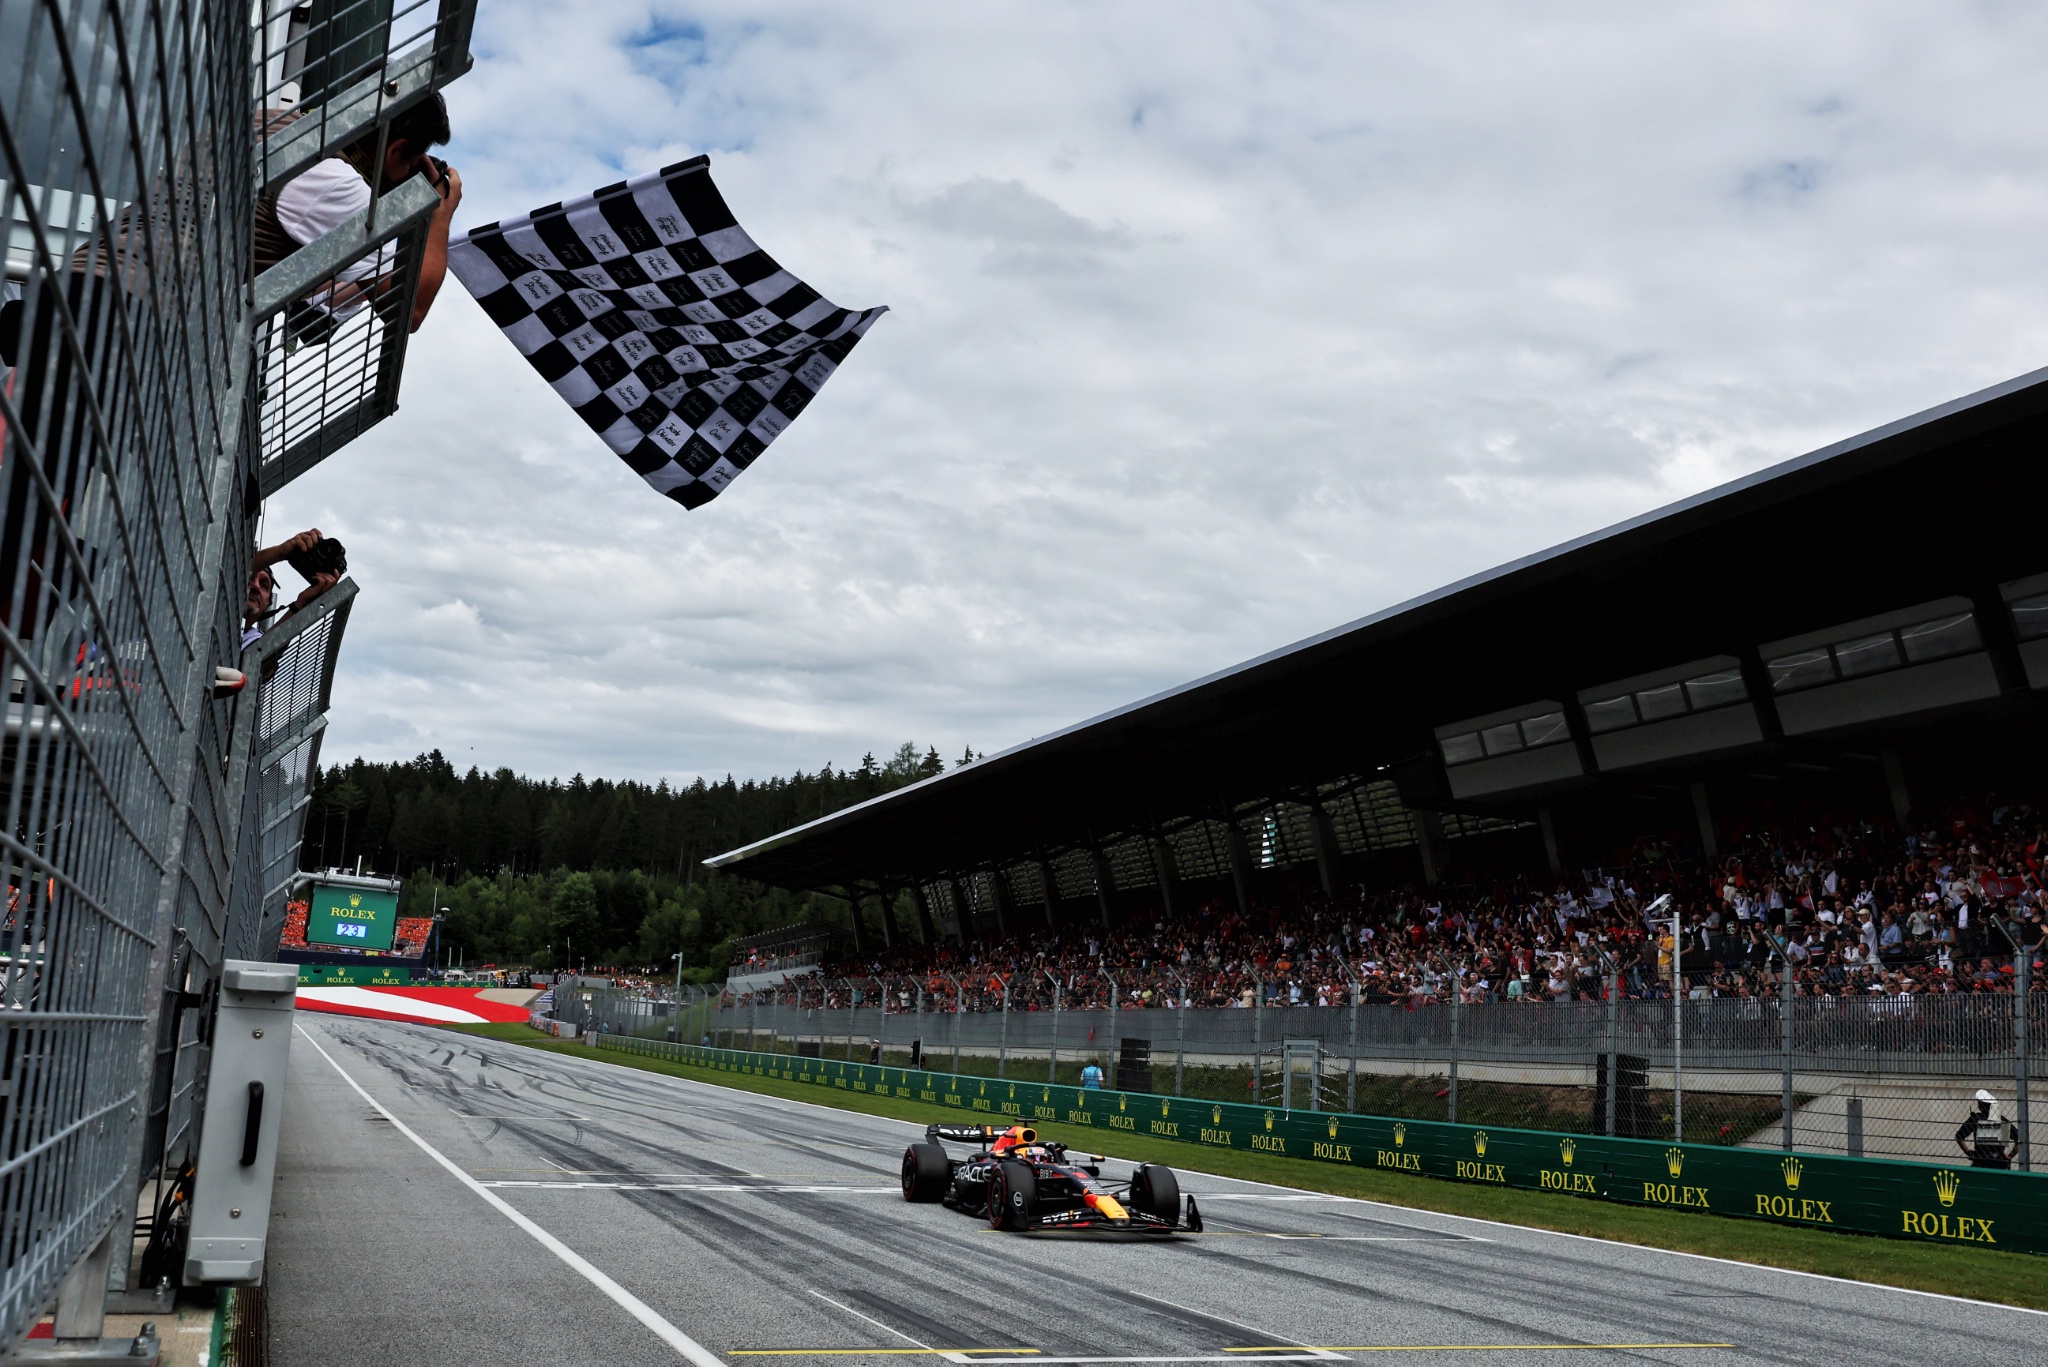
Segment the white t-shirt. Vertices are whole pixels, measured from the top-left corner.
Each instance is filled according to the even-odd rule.
[[[325,158],[285,184],[276,196],[276,216],[287,234],[302,245],[310,244],[372,204],[370,186],[352,166],[338,158]],[[338,272],[336,279],[357,282],[389,271],[395,257],[394,245],[389,245]]]

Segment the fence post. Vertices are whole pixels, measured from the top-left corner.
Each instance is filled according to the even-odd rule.
[[[1451,1033],[1448,1098],[1448,1121],[1456,1124],[1458,1117],[1459,1093],[1459,1061],[1461,1030],[1461,985],[1454,969],[1450,981],[1450,1025]]]
[[[1059,978],[1049,971],[1040,969],[1053,985],[1053,1009],[1052,1032],[1047,1081],[1049,1084],[1057,1082],[1057,1063],[1059,1027],[1062,998],[1062,988]]]
[[[1121,1090],[1120,1061],[1117,1045],[1119,1030],[1119,985],[1114,977],[1104,975],[1111,986],[1108,1000],[1109,1012],[1109,1053],[1110,1065],[1108,1076],[1113,1087]]]
[[[1792,962],[1781,943],[1780,956],[1782,979],[1781,995],[1782,1069],[1781,1091],[1782,1127],[1782,1147],[1789,1153],[1795,1144],[1794,1027],[1796,1004],[1796,984]]]
[[[1618,1023],[1621,977],[1618,966],[1610,962],[1607,978],[1606,1039],[1604,1118],[1604,1133],[1610,1137],[1615,1136],[1617,1127],[1618,1053]]]
[[[1262,1100],[1262,1064],[1264,997],[1262,977],[1254,970],[1255,999],[1254,1004],[1254,1032],[1252,1066],[1252,1103],[1259,1104]]]
[[[1185,1031],[1188,986],[1186,978],[1176,971],[1170,970],[1179,985],[1176,1042],[1176,1063],[1174,1095],[1178,1096],[1182,1094],[1184,1087]]]
[[[1006,1078],[1008,1020],[1010,997],[1010,987],[1007,978],[1004,978],[1001,1002],[1001,1017],[999,1028],[998,1079]]]
[[[2025,944],[2023,930],[2016,953],[2014,993],[2015,1011],[2015,1072],[2018,1139],[2016,1165],[2022,1171],[2030,1170],[2029,1038],[2028,1033],[2031,960],[2033,956],[2032,948]]]
[[[760,1006],[759,991],[755,990],[749,994],[750,1006],[748,1052],[754,1052],[758,1046],[759,1006]]]
[[[1349,1024],[1349,1060],[1346,1107],[1348,1113],[1357,1113],[1356,1097],[1358,1062],[1358,1033],[1360,1000],[1363,994],[1363,982],[1355,979],[1351,982]]]
[[[964,1008],[964,995],[959,979],[953,975],[947,974],[948,980],[953,984],[954,990],[952,1021],[953,1048],[952,1053],[952,1073],[956,1076],[960,1073],[962,1024],[961,1015]]]

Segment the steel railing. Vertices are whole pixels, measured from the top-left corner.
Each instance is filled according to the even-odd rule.
[[[94,1249],[115,1250],[113,1284],[133,1287],[143,1267],[127,1258],[131,1225],[162,1242],[152,1211],[193,1155],[207,1068],[207,1027],[223,957],[273,957],[353,584],[332,589],[244,652],[240,615],[264,497],[394,410],[431,191],[413,181],[379,197],[369,212],[255,277],[250,230],[258,196],[359,138],[379,139],[392,116],[466,70],[474,2],[220,6],[192,0],[0,0],[0,231],[5,277],[0,316],[0,661],[9,685],[0,763],[6,813],[0,843],[7,906],[0,942],[0,1346],[14,1344]],[[388,283],[351,309],[332,282],[364,261]],[[217,667],[245,668],[245,689],[215,697]]]

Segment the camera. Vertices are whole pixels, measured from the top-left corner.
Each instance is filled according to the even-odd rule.
[[[323,537],[310,548],[287,557],[288,562],[296,572],[310,583],[323,574],[331,574],[338,578],[347,572],[346,552],[341,542],[333,538]]]

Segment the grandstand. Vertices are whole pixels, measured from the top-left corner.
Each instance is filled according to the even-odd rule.
[[[1897,422],[706,862],[768,883],[837,893],[860,907],[845,968],[874,972],[1028,961],[1123,971],[1127,1003],[1241,1004],[1258,978],[1281,1000],[1325,1000],[1367,978],[1373,1000],[1443,992],[1431,953],[1455,949],[1461,983],[1492,998],[1599,995],[1601,978],[1582,932],[1621,957],[1631,995],[1668,992],[1670,947],[1645,931],[1638,907],[1672,891],[1687,917],[1680,961],[1695,991],[1737,996],[1760,990],[1788,910],[1807,991],[2010,990],[2011,948],[1988,930],[1986,911],[2034,914],[2040,883],[2039,771],[2048,670],[2048,557],[2028,525],[2047,478],[2032,453],[2048,422],[2048,372],[2038,372]],[[1169,969],[1213,969],[1182,986]],[[902,893],[918,924],[897,923]]]

